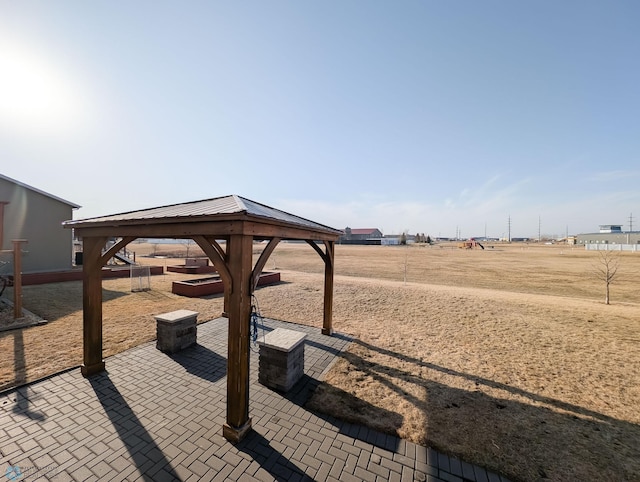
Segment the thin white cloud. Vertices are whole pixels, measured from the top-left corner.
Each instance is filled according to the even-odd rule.
[[[309,200],[284,200],[277,206],[291,212],[337,228],[352,227],[376,227],[388,234],[407,230],[412,233],[423,232],[436,236],[454,236],[458,231],[464,237],[488,235],[497,237],[506,235],[510,218],[513,236],[525,236],[536,237],[540,228],[542,234],[562,236],[568,230],[571,234],[596,231],[599,224],[626,224],[634,206],[640,206],[640,192],[632,190],[612,191],[600,194],[587,191],[578,196],[557,196],[544,195],[533,201],[529,192],[524,197],[521,192],[533,182],[529,177],[500,186],[497,179],[493,178],[475,190],[469,189],[465,191],[466,199],[442,198],[426,202],[414,201],[371,199],[358,199],[345,203]]]
[[[467,188],[462,191],[459,197],[458,203],[454,202],[449,204],[455,207],[458,204],[461,208],[484,212],[492,212],[498,210],[508,210],[513,203],[517,202],[518,196],[525,186],[531,182],[530,178],[521,179],[504,185],[499,185],[498,182],[501,177],[496,175],[485,182],[476,189]]]
[[[640,170],[615,170],[609,171],[596,172],[585,178],[586,181],[593,182],[608,182],[615,181],[623,179],[635,178],[640,177]]]

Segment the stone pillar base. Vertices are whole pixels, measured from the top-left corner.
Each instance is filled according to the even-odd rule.
[[[278,328],[264,336],[264,340],[259,340],[259,382],[268,387],[283,392],[287,392],[302,378],[304,371],[304,345],[306,334],[288,329]]]
[[[197,339],[197,320],[198,312],[187,310],[178,310],[171,312],[162,314],[154,317],[157,325],[157,339],[156,348],[163,352],[171,354],[195,344]]]

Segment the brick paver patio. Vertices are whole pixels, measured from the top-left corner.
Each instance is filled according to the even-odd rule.
[[[259,384],[257,346],[251,353],[250,412],[254,430],[239,444],[233,445],[221,436],[226,412],[226,383],[227,319],[219,318],[198,326],[198,344],[174,355],[167,355],[157,350],[154,341],[106,359],[107,372],[85,380],[76,369],[0,394],[0,477],[8,480],[105,481],[136,480],[161,481],[177,480],[188,481],[274,481],[318,480],[341,481],[477,481],[506,482],[505,478],[460,460],[401,439],[306,410],[303,405],[338,353],[348,346],[350,339],[340,333],[330,337],[321,335],[319,329],[272,320],[264,320],[263,329],[267,331],[282,327],[307,333],[304,378],[284,396]]]

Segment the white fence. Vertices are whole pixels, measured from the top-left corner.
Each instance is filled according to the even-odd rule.
[[[593,244],[586,244],[585,247],[587,251],[623,251],[640,252],[640,244]]]

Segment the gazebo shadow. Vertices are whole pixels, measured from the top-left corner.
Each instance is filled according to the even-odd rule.
[[[633,441],[640,439],[640,425],[606,415],[590,409],[475,375],[441,366],[354,339],[354,344],[403,361],[404,368],[371,362],[350,351],[340,352],[339,356],[387,389],[397,393],[403,400],[418,408],[424,415],[424,438],[419,443],[457,455],[470,456],[464,450],[464,440],[472,433],[482,442],[477,445],[472,461],[480,465],[496,468],[495,461],[499,459],[506,475],[516,479],[588,480],[596,474],[599,480],[635,480],[639,469],[640,449]],[[402,425],[402,418],[389,418],[389,412],[333,387],[322,385],[321,389],[329,391],[335,405],[331,412],[342,411],[340,419],[355,424],[369,424],[373,420],[385,420],[386,433],[395,435]],[[476,389],[465,389],[447,385],[419,374],[429,370],[473,382]],[[322,415],[324,405],[311,399],[305,406],[326,420],[335,420],[331,415]],[[557,444],[558,439],[563,442],[554,453],[544,450],[546,445]],[[404,380],[417,390],[408,390],[406,386],[397,385],[393,380]],[[351,432],[346,434],[376,444],[358,435],[358,431],[351,426]],[[567,454],[579,452],[583,454],[577,458]],[[491,395],[480,388],[492,389]],[[509,394],[514,398],[501,395],[498,391]]]
[[[176,353],[167,355],[174,361],[182,366],[189,373],[211,382],[216,382],[226,376],[227,364],[227,359],[219,354],[200,344],[195,344]]]
[[[245,453],[258,463],[262,469],[277,481],[286,482],[293,480],[322,480],[308,474],[296,464],[295,458],[283,454],[275,445],[256,430],[252,430],[244,440],[235,445],[238,450]],[[368,429],[359,431],[359,426],[341,422],[334,418],[321,414],[317,414],[322,418],[332,424],[340,427],[340,432],[373,444],[382,448],[391,449],[387,444],[380,442],[380,437],[385,435]],[[306,375],[284,397],[296,403],[302,400],[298,398],[301,392],[305,390],[308,383],[316,380]],[[383,410],[385,416],[394,418],[394,422],[400,426],[403,418],[398,414]],[[257,473],[253,476],[260,480],[267,480],[266,474]],[[352,428],[347,434],[347,427]],[[358,401],[363,405],[367,402]],[[304,403],[299,405],[303,407]],[[353,430],[355,427],[355,436]]]
[[[285,456],[271,445],[270,441],[254,430],[248,434],[248,436],[235,446],[238,450],[245,453],[260,465],[261,469],[265,471],[276,480],[280,482],[287,482],[291,480],[314,480],[308,477],[302,469],[295,464],[295,462]]]
[[[149,460],[153,460],[155,473],[164,470],[169,480],[181,480],[164,454],[110,378],[107,372],[103,372],[88,379],[105,412],[126,448],[144,480],[151,482],[157,479],[148,474],[144,466],[148,464]]]

